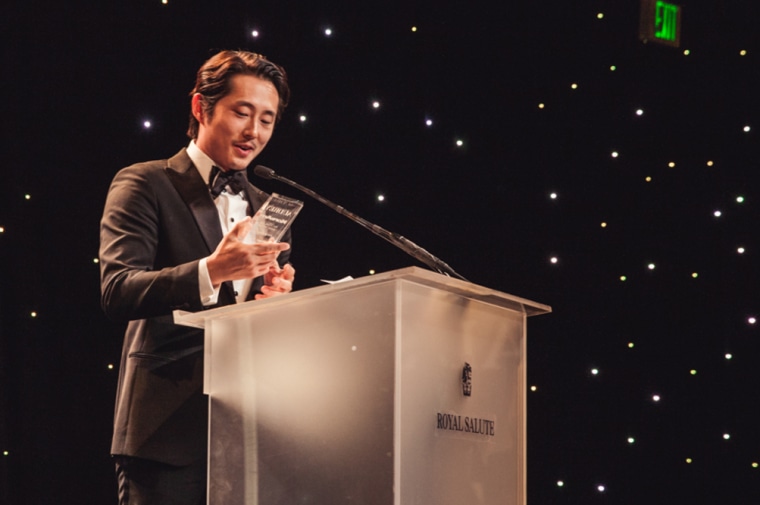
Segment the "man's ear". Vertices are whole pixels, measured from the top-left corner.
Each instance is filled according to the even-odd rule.
[[[203,110],[203,97],[200,93],[196,93],[192,96],[191,103],[191,109],[192,113],[195,118],[199,123],[203,123],[203,119],[204,115]]]

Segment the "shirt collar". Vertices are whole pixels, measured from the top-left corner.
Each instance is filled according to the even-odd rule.
[[[210,183],[210,176],[212,168],[215,164],[213,160],[200,149],[196,144],[194,140],[191,140],[186,150],[188,155],[207,185]]]

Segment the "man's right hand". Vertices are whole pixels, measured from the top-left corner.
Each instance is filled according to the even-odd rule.
[[[276,260],[280,252],[289,249],[290,245],[286,242],[263,242],[252,244],[243,243],[243,240],[250,231],[252,224],[252,217],[247,217],[235,225],[223,238],[215,250],[207,259],[207,267],[212,285],[216,288],[223,282],[230,280],[251,279],[267,273],[272,266],[277,267]]]

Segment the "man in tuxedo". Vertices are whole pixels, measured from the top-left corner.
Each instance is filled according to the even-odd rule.
[[[208,398],[202,394],[203,364],[203,330],[173,325],[172,310],[196,311],[249,300],[273,297],[291,291],[295,272],[289,263],[290,233],[279,243],[254,243],[248,236],[252,216],[269,196],[246,181],[246,168],[265,147],[290,97],[285,70],[257,54],[241,51],[222,51],[205,62],[198,72],[191,98],[189,145],[169,159],[135,164],[120,171],[114,178],[107,197],[101,223],[100,248],[102,305],[108,317],[128,323],[121,358],[111,451],[116,461],[120,505],[205,505]]]

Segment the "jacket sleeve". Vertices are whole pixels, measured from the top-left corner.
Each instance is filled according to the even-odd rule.
[[[191,310],[202,310],[198,282],[198,260],[189,260],[177,264],[157,265],[157,258],[160,240],[171,240],[165,235],[166,221],[173,216],[164,216],[158,191],[169,188],[161,170],[149,170],[146,163],[124,169],[116,175],[109,190],[100,227],[101,304],[106,314],[117,322],[171,314],[174,309]],[[193,231],[178,229],[175,234],[188,233]]]

